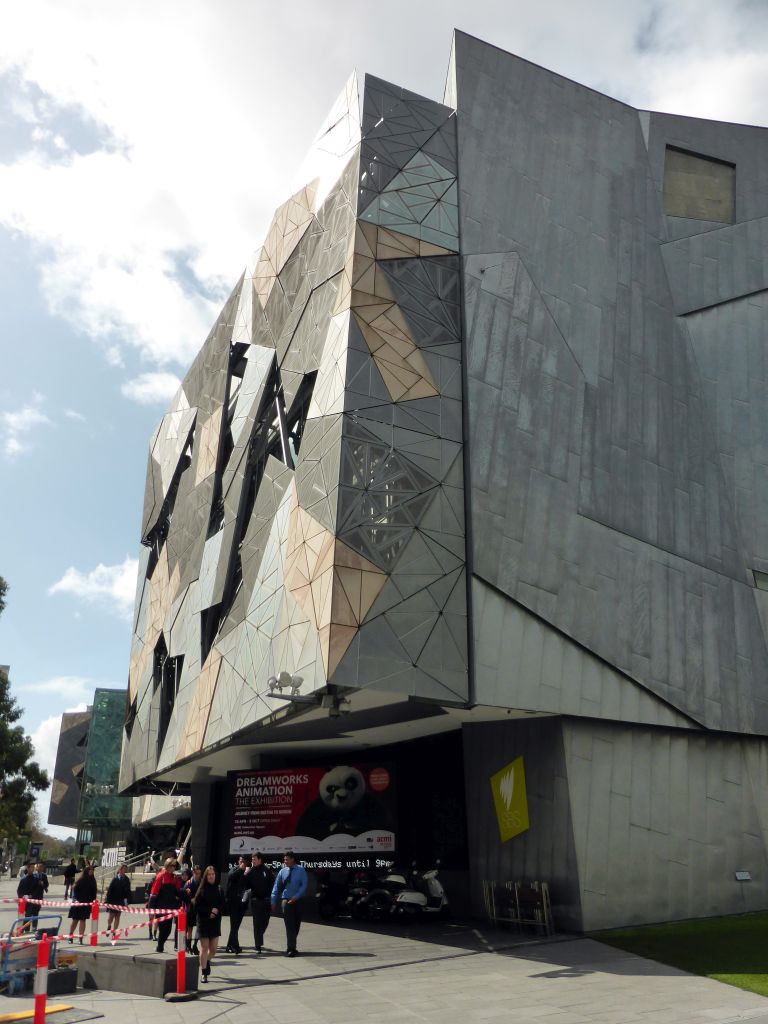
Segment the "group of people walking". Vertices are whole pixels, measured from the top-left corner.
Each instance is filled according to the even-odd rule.
[[[176,862],[173,858],[168,858],[151,885],[148,903],[149,908],[158,911],[170,911],[179,909],[183,904],[186,909],[186,925],[185,938],[193,954],[199,955],[202,981],[206,983],[211,970],[210,963],[217,951],[221,927],[221,917],[225,908],[224,896],[216,879],[216,869],[209,865],[204,871],[199,867],[183,870],[181,877],[175,872]],[[175,920],[171,917],[155,923],[156,951],[163,953]],[[152,920],[150,926],[152,934]]]
[[[264,950],[264,936],[272,914],[281,909],[286,931],[287,957],[298,956],[297,939],[301,923],[301,905],[307,886],[307,873],[290,850],[283,857],[283,866],[274,878],[265,864],[261,854],[240,858],[236,867],[228,873],[224,887],[218,883],[216,870],[211,864],[202,871],[199,867],[176,874],[176,862],[170,857],[151,885],[148,907],[157,910],[173,910],[185,905],[187,914],[186,938],[192,953],[199,955],[202,981],[207,982],[211,969],[211,962],[217,953],[222,931],[222,917],[229,914],[229,933],[224,951],[238,955],[242,953],[239,931],[244,918],[250,909],[253,922],[254,948],[259,955]],[[174,922],[170,920],[158,922],[156,928],[157,952],[163,952]]]
[[[215,867],[185,869],[179,876],[175,858],[168,858],[151,884],[147,906],[154,911],[176,911],[183,905],[186,909],[186,939],[192,953],[199,955],[202,981],[207,982],[221,935],[222,917],[229,914],[229,933],[224,952],[242,954],[239,931],[248,910],[252,914],[255,951],[260,955],[264,948],[264,937],[272,914],[282,912],[286,934],[286,957],[298,956],[297,942],[302,916],[302,904],[308,884],[307,873],[291,850],[283,856],[283,865],[274,878],[260,853],[240,857],[237,866],[228,873],[224,889],[218,882]],[[71,896],[73,902],[68,916],[73,921],[71,943],[79,930],[79,943],[83,942],[86,921],[91,915],[91,903],[97,899],[97,885],[92,864],[86,863],[78,878],[73,860],[65,871],[65,899]],[[107,929],[115,936],[120,923],[121,909],[131,901],[131,883],[127,875],[127,865],[121,863],[108,888],[105,901],[109,911]],[[30,865],[18,884],[17,895],[27,897],[26,917],[37,917],[40,903],[50,886],[42,864]],[[156,939],[156,951],[163,953],[174,924],[174,918],[169,916],[167,920],[150,921],[150,934]]]
[[[243,951],[240,945],[239,930],[242,922],[250,907],[253,921],[254,944],[257,954],[262,952],[264,941],[264,935],[270,919],[270,903],[273,880],[271,873],[264,864],[262,856],[257,853],[252,858],[240,857],[237,866],[230,871],[227,880],[227,895],[229,907],[230,927],[225,951],[239,955]]]
[[[65,869],[65,899],[72,897],[74,904],[88,904],[88,906],[71,906],[68,917],[73,921],[73,937],[79,928],[80,943],[82,944],[86,921],[90,915],[90,903],[97,898],[97,888],[93,867],[87,862],[79,877],[75,880],[76,869],[70,873],[70,867],[74,867],[74,859],[71,866]],[[22,872],[17,889],[17,897],[26,899],[25,908],[25,918],[36,918],[41,914],[40,901],[45,899],[49,889],[49,881],[42,863],[27,864]]]

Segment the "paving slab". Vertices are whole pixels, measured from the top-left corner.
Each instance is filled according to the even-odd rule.
[[[209,983],[201,986],[199,1001],[179,1004],[103,991],[78,991],[66,1001],[75,1005],[73,1022],[97,1013],[109,1024],[205,1024],[214,1019],[221,1024],[342,1024],[364,1021],[368,1024],[492,1024],[504,1020],[528,1024],[768,1024],[768,999],[629,954],[590,939],[558,936],[553,940],[535,939],[473,923],[430,922],[420,926],[392,925],[361,927],[348,921],[302,924],[299,957],[290,960],[283,955],[284,930],[281,919],[271,922],[265,938],[270,947],[262,957],[248,949],[240,956],[221,954],[215,958]],[[173,954],[154,954],[143,929],[116,943],[115,952],[167,957]],[[32,1009],[32,997],[0,998],[0,1014]],[[7,930],[16,913],[12,904],[0,904],[0,929]],[[13,896],[16,883],[0,881],[0,898]],[[241,929],[241,941],[249,939],[248,920]]]

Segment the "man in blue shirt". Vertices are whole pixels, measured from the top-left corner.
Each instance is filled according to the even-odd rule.
[[[308,880],[306,871],[297,861],[293,851],[286,851],[283,860],[284,867],[278,872],[271,894],[272,911],[276,912],[280,900],[286,930],[287,946],[286,956],[293,957],[298,955],[296,944],[301,922],[301,902],[306,892]]]

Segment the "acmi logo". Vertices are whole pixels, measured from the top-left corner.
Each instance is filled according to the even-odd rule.
[[[501,841],[504,842],[529,829],[529,821],[523,762],[523,758],[519,757],[495,773],[490,779],[492,792]]]

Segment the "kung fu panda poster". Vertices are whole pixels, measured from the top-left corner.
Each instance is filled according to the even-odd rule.
[[[395,794],[393,767],[389,764],[339,763],[331,766],[261,771],[230,772],[228,776],[232,805],[231,856],[259,851],[266,855],[281,854],[287,848],[301,854],[392,854],[396,849]]]

